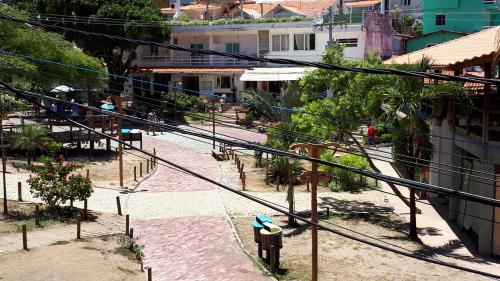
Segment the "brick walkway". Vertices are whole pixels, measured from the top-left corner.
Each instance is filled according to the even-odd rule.
[[[144,265],[152,267],[154,280],[244,280],[268,280],[240,247],[230,224],[220,197],[214,185],[185,173],[164,167],[159,166],[153,176],[143,182],[136,190],[141,192],[129,198],[127,211],[131,216],[131,224],[141,244],[145,245],[145,256]],[[221,177],[219,165],[210,155],[196,152],[192,149],[174,144],[160,137],[146,137],[143,142],[146,149],[156,148],[157,155],[175,163],[198,172],[218,181]]]

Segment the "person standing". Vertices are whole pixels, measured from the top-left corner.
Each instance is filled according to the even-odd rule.
[[[375,126],[374,126],[370,123],[368,124],[367,137],[367,142],[368,146],[372,145],[376,145],[377,149],[378,147],[376,136],[376,130]]]

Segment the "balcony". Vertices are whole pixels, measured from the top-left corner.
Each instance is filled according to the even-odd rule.
[[[134,63],[139,67],[166,67],[164,66],[173,67],[240,67],[244,68],[256,66],[257,62],[243,60],[219,56],[211,55],[200,55],[172,57],[166,54],[167,55],[141,55],[139,59]],[[252,56],[256,56],[256,54],[247,54]]]

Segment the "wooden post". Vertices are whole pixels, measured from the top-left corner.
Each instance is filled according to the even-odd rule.
[[[212,124],[213,134],[213,138],[214,138],[212,143],[213,145],[213,149],[214,151],[216,147],[215,140],[215,99],[216,98],[212,97]]]
[[[240,179],[242,179],[242,176],[244,168],[244,162],[241,166],[240,171],[239,169]]]
[[[139,175],[142,179],[143,173],[143,164],[144,163],[140,162],[139,169]]]
[[[146,174],[149,174],[149,167],[150,163],[149,165],[149,159],[147,159],[146,162]]]
[[[138,167],[134,166],[134,172],[133,173],[134,177],[134,181],[137,182],[137,168]]]
[[[35,206],[35,224],[38,228],[40,226],[40,222],[39,207],[40,207],[37,203]]]
[[[246,175],[244,171],[242,174],[242,187],[243,191],[245,191],[246,185]]]
[[[153,148],[153,153],[155,157],[153,157],[154,161],[154,165],[156,166],[156,160],[157,162],[156,157],[156,150],[157,149]]]
[[[270,258],[269,262],[270,268],[272,273],[276,273],[277,271],[277,265],[276,267],[277,262],[276,257],[276,249],[275,245],[270,245],[270,249],[269,252]]]
[[[86,178],[89,179],[90,179],[90,174],[89,169],[86,169]]]
[[[126,217],[125,224],[126,228],[125,233],[127,235],[129,235],[129,214],[127,214]]]
[[[269,156],[267,152],[266,155],[266,185],[269,185],[269,161],[268,156]]]
[[[147,276],[148,280],[148,281],[152,281],[152,269],[151,267],[147,267],[147,272],[148,278]]]
[[[309,191],[310,193],[310,180],[308,180],[306,185],[308,193]]]
[[[294,202],[295,204],[294,197],[294,186],[292,180],[292,175],[293,175],[291,166],[292,165],[288,164],[288,189],[287,200],[289,204],[289,208],[288,209],[289,213],[294,213]],[[288,217],[288,222],[289,226],[293,226],[297,224],[296,223],[295,217],[291,216]]]
[[[87,199],[84,199],[83,203],[84,202],[83,218],[86,219],[87,215],[88,207],[88,203]]]
[[[132,240],[134,237],[134,229],[132,228],[130,228],[129,232],[129,236]]]
[[[122,213],[121,208],[120,197],[118,196],[116,196],[116,200],[117,206],[118,215],[120,215],[121,217]]]
[[[276,191],[279,191],[280,177],[281,176],[277,176],[276,189]]]
[[[317,188],[319,180],[318,169],[318,162],[312,162],[312,172],[311,195],[311,218],[313,223],[318,223],[317,208]],[[312,281],[318,281],[318,239],[317,226],[313,225],[311,226],[312,234]],[[312,157],[318,159],[320,158],[320,149],[316,146],[312,146]]]
[[[77,217],[77,239],[81,239],[81,221],[80,217]]]
[[[27,251],[28,250],[27,239],[27,231],[26,226],[24,223],[22,226],[22,235],[23,245],[23,249]]]
[[[18,182],[18,201],[21,202],[23,201],[22,196],[22,183],[20,182]]]
[[[91,132],[89,129],[88,133],[89,149],[89,153],[88,158],[89,156],[89,161],[93,160],[92,159],[92,147],[93,149],[92,145],[93,147],[92,141]]]
[[[123,187],[123,145],[120,141],[118,148],[119,156],[118,154],[119,160],[119,179],[120,187]],[[121,142],[122,139],[121,127],[121,119],[118,119],[117,122],[118,128],[117,126],[118,138]]]

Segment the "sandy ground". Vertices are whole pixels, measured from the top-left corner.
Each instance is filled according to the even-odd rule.
[[[102,237],[80,242],[62,242],[49,246],[33,249],[29,251],[22,251],[0,255],[0,280],[22,280],[26,281],[35,280],[60,280],[85,281],[89,280],[126,281],[145,280],[145,273],[140,271],[140,264],[128,256],[128,253],[121,249],[113,237]]]
[[[276,184],[272,183],[266,185],[265,177],[266,168],[261,168],[255,167],[255,158],[252,156],[238,156],[242,164],[244,164],[244,171],[246,174],[246,191],[257,192],[276,192]],[[296,192],[307,192],[307,186],[304,184],[294,185]],[[289,187],[282,185],[279,186],[280,191],[285,191]],[[327,191],[327,188],[319,186],[317,191]],[[242,186],[241,181],[239,181],[240,189]],[[233,164],[235,160],[231,160]],[[265,157],[264,160],[265,163]],[[304,167],[307,168],[307,166]]]
[[[489,280],[479,276],[419,261],[388,252],[323,231],[319,231],[319,280],[440,280]],[[281,266],[283,270],[282,274],[275,276],[280,280],[311,280],[311,244],[310,229],[302,226],[294,229],[284,229],[283,246],[281,253]],[[424,251],[421,245],[407,240],[406,235],[399,230],[402,222],[393,216],[386,218],[378,216],[374,219],[370,218],[351,218],[331,217],[328,222],[343,226],[367,235],[375,237],[404,248],[419,252]],[[253,257],[257,257],[257,246],[253,240],[253,231],[251,227],[252,217],[233,217],[232,219],[239,235],[245,247]],[[272,217],[279,226],[286,226],[286,217]]]

